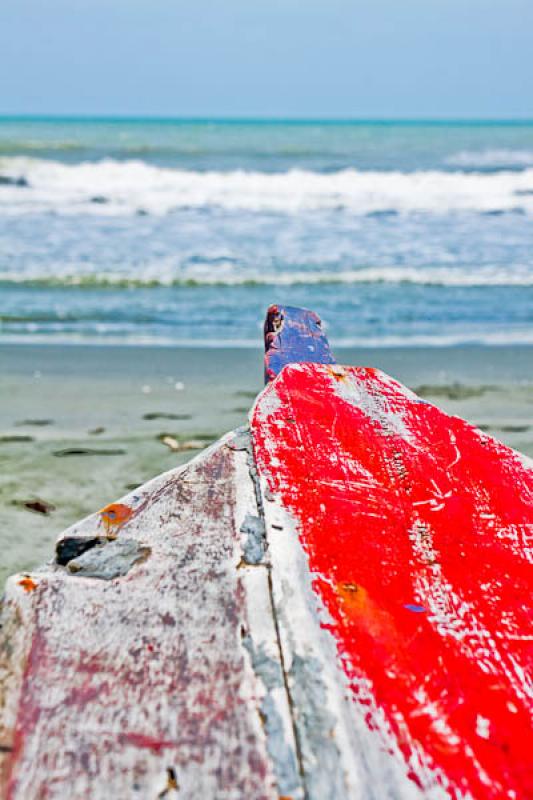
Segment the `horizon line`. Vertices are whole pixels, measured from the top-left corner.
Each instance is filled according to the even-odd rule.
[[[383,116],[353,117],[278,116],[236,115],[225,116],[189,115],[127,114],[87,113],[6,113],[0,112],[0,121],[83,121],[106,122],[158,122],[234,124],[238,123],[309,124],[430,124],[533,124],[533,117],[509,116],[500,117],[426,116],[387,117]]]

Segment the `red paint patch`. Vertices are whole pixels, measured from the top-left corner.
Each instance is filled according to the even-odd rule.
[[[307,553],[315,590],[327,609],[332,631],[357,702],[362,678],[370,681],[376,705],[382,710],[408,763],[410,778],[424,786],[426,779],[415,758],[421,751],[453,798],[469,792],[478,800],[533,797],[531,709],[525,684],[533,662],[530,621],[531,577],[531,535],[533,531],[533,475],[514,452],[455,417],[413,397],[411,393],[376,370],[309,365],[286,368],[264,393],[254,411],[252,425],[257,466],[285,507],[298,520],[300,540]],[[368,725],[377,724],[369,712]]]
[[[131,733],[124,733],[119,735],[119,741],[121,745],[125,744],[129,744],[139,748],[146,748],[158,754],[167,748],[176,748],[176,742],[170,741],[155,737],[149,736],[144,734],[129,732]]]

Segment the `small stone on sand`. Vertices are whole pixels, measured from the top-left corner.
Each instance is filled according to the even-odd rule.
[[[180,441],[173,436],[166,434],[162,434],[157,438],[173,452],[182,452],[192,450],[200,450],[206,447],[209,442],[202,439],[193,439],[184,441]]]
[[[176,420],[187,420],[191,419],[191,414],[179,414],[164,412],[150,412],[144,414],[143,417],[144,420],[155,420],[159,419]]]
[[[33,511],[31,512],[47,515],[56,510],[56,506],[44,500],[37,498],[25,501],[14,501],[15,504],[22,506],[28,510]]]
[[[104,456],[125,455],[126,451],[122,449],[93,449],[78,447],[73,448],[67,448],[58,451],[54,451],[53,455],[57,457],[76,456],[88,456],[99,455]]]
[[[27,419],[18,421],[14,424],[17,426],[39,426],[37,427],[47,426],[53,424],[53,420],[49,419]]]
[[[161,438],[161,442],[167,446],[172,452],[177,452],[180,450],[180,446],[177,440],[173,437],[166,435]]]
[[[198,450],[202,449],[206,447],[207,443],[205,440],[190,440],[180,443],[180,450],[184,451],[191,450]]]

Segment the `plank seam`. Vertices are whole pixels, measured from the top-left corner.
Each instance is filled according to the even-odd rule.
[[[308,800],[309,796],[303,763],[303,755],[299,731],[295,717],[295,708],[289,686],[289,682],[283,650],[278,616],[274,600],[272,573],[272,566],[270,560],[266,560],[256,566],[262,566],[266,569],[267,575],[269,599],[276,638],[276,644],[279,656],[284,688],[287,700],[295,746],[295,753],[298,771],[304,794],[304,800]],[[268,542],[266,534],[266,524],[263,499],[253,449],[251,429],[248,427],[242,430],[243,440],[247,444],[243,447],[247,454],[247,463],[256,498],[258,514],[263,523],[264,550],[266,554],[268,547]]]

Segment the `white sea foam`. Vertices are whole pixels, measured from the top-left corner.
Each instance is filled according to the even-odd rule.
[[[143,210],[152,214],[165,214],[175,209],[215,207],[236,211],[294,213],[310,211],[344,209],[356,215],[392,211],[400,213],[501,212],[516,210],[533,215],[533,168],[520,171],[504,171],[488,174],[436,171],[405,173],[397,171],[361,171],[346,169],[328,174],[295,169],[280,174],[237,170],[229,172],[199,172],[157,167],[141,161],[120,161],[107,160],[72,165],[41,159],[15,157],[0,159],[0,175],[15,179],[25,178],[29,186],[0,185],[0,213],[13,215],[51,211],[62,214],[90,213],[96,215],[131,215]]]
[[[52,343],[70,345],[83,344],[132,346],[149,345],[171,347],[179,346],[216,348],[237,347],[257,349],[258,336],[247,338],[217,337],[186,338],[178,334],[174,337],[146,332],[134,328],[116,334],[108,333],[103,337],[101,331],[96,329],[78,331],[55,329],[40,333],[35,331],[35,326],[28,324],[23,330],[16,333],[2,331],[2,340],[3,344],[14,343],[26,343],[41,344]],[[445,335],[436,334],[416,335],[405,334],[393,336],[370,336],[366,335],[345,337],[329,336],[332,347],[343,348],[362,348],[445,347],[473,345],[478,346],[533,346],[533,331],[519,329],[492,333],[487,331],[470,332],[466,331]],[[529,380],[524,378],[524,385],[529,384]]]

